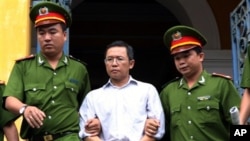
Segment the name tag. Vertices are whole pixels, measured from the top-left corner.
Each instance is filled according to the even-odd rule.
[[[197,97],[197,100],[200,101],[208,100],[212,97],[210,96],[200,96],[202,97]]]

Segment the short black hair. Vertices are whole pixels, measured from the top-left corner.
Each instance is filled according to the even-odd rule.
[[[106,57],[107,51],[109,49],[113,47],[119,46],[117,47],[122,47],[126,48],[128,57],[129,57],[129,60],[133,60],[134,58],[134,51],[133,47],[124,41],[120,40],[115,40],[117,41],[114,41],[106,46],[105,55],[104,53],[105,56],[103,57]]]

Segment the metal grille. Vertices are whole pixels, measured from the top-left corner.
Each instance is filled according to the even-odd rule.
[[[240,88],[240,84],[243,70],[244,60],[246,56],[247,52],[247,48],[250,44],[249,45],[250,39],[250,35],[249,37],[250,29],[250,19],[249,15],[250,9],[250,0],[242,0],[236,8],[230,13],[231,31],[232,52],[233,58],[233,75],[234,83],[241,95],[243,93],[243,89]]]

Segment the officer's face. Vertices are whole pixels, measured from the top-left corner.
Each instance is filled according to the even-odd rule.
[[[39,42],[41,48],[42,54],[43,52],[45,56],[54,56],[61,55],[63,49],[64,43],[66,40],[66,32],[62,30],[62,28],[60,24],[51,24],[53,25],[41,26],[37,27],[37,38]]]
[[[202,71],[202,64],[204,57],[204,53],[202,53],[196,54],[198,53],[194,50],[192,49],[190,50],[175,54],[174,57],[174,59],[175,65],[177,69],[182,75],[187,77],[191,77],[198,74]]]
[[[134,60],[129,60],[128,56],[127,55],[127,51],[125,47],[113,47],[108,49],[106,54],[105,61],[106,70],[111,79],[112,83],[117,84],[117,83],[121,84],[122,82],[127,83],[127,81],[129,77],[129,70],[133,68],[134,64]]]

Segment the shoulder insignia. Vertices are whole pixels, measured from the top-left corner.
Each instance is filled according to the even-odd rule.
[[[169,81],[162,85],[162,88],[166,87],[167,85],[171,83],[180,79],[182,77],[175,77],[175,78]]]
[[[87,63],[82,61],[81,60],[76,58],[71,55],[69,55],[69,58],[79,62],[85,65],[87,65]]]
[[[18,62],[19,61],[27,60],[35,58],[35,55],[31,54],[31,55],[17,59],[16,61]]]
[[[0,81],[0,85],[4,85],[5,83],[5,81],[1,80]]]
[[[224,78],[231,80],[232,80],[232,77],[231,76],[218,73],[212,73],[212,76],[216,76]]]

